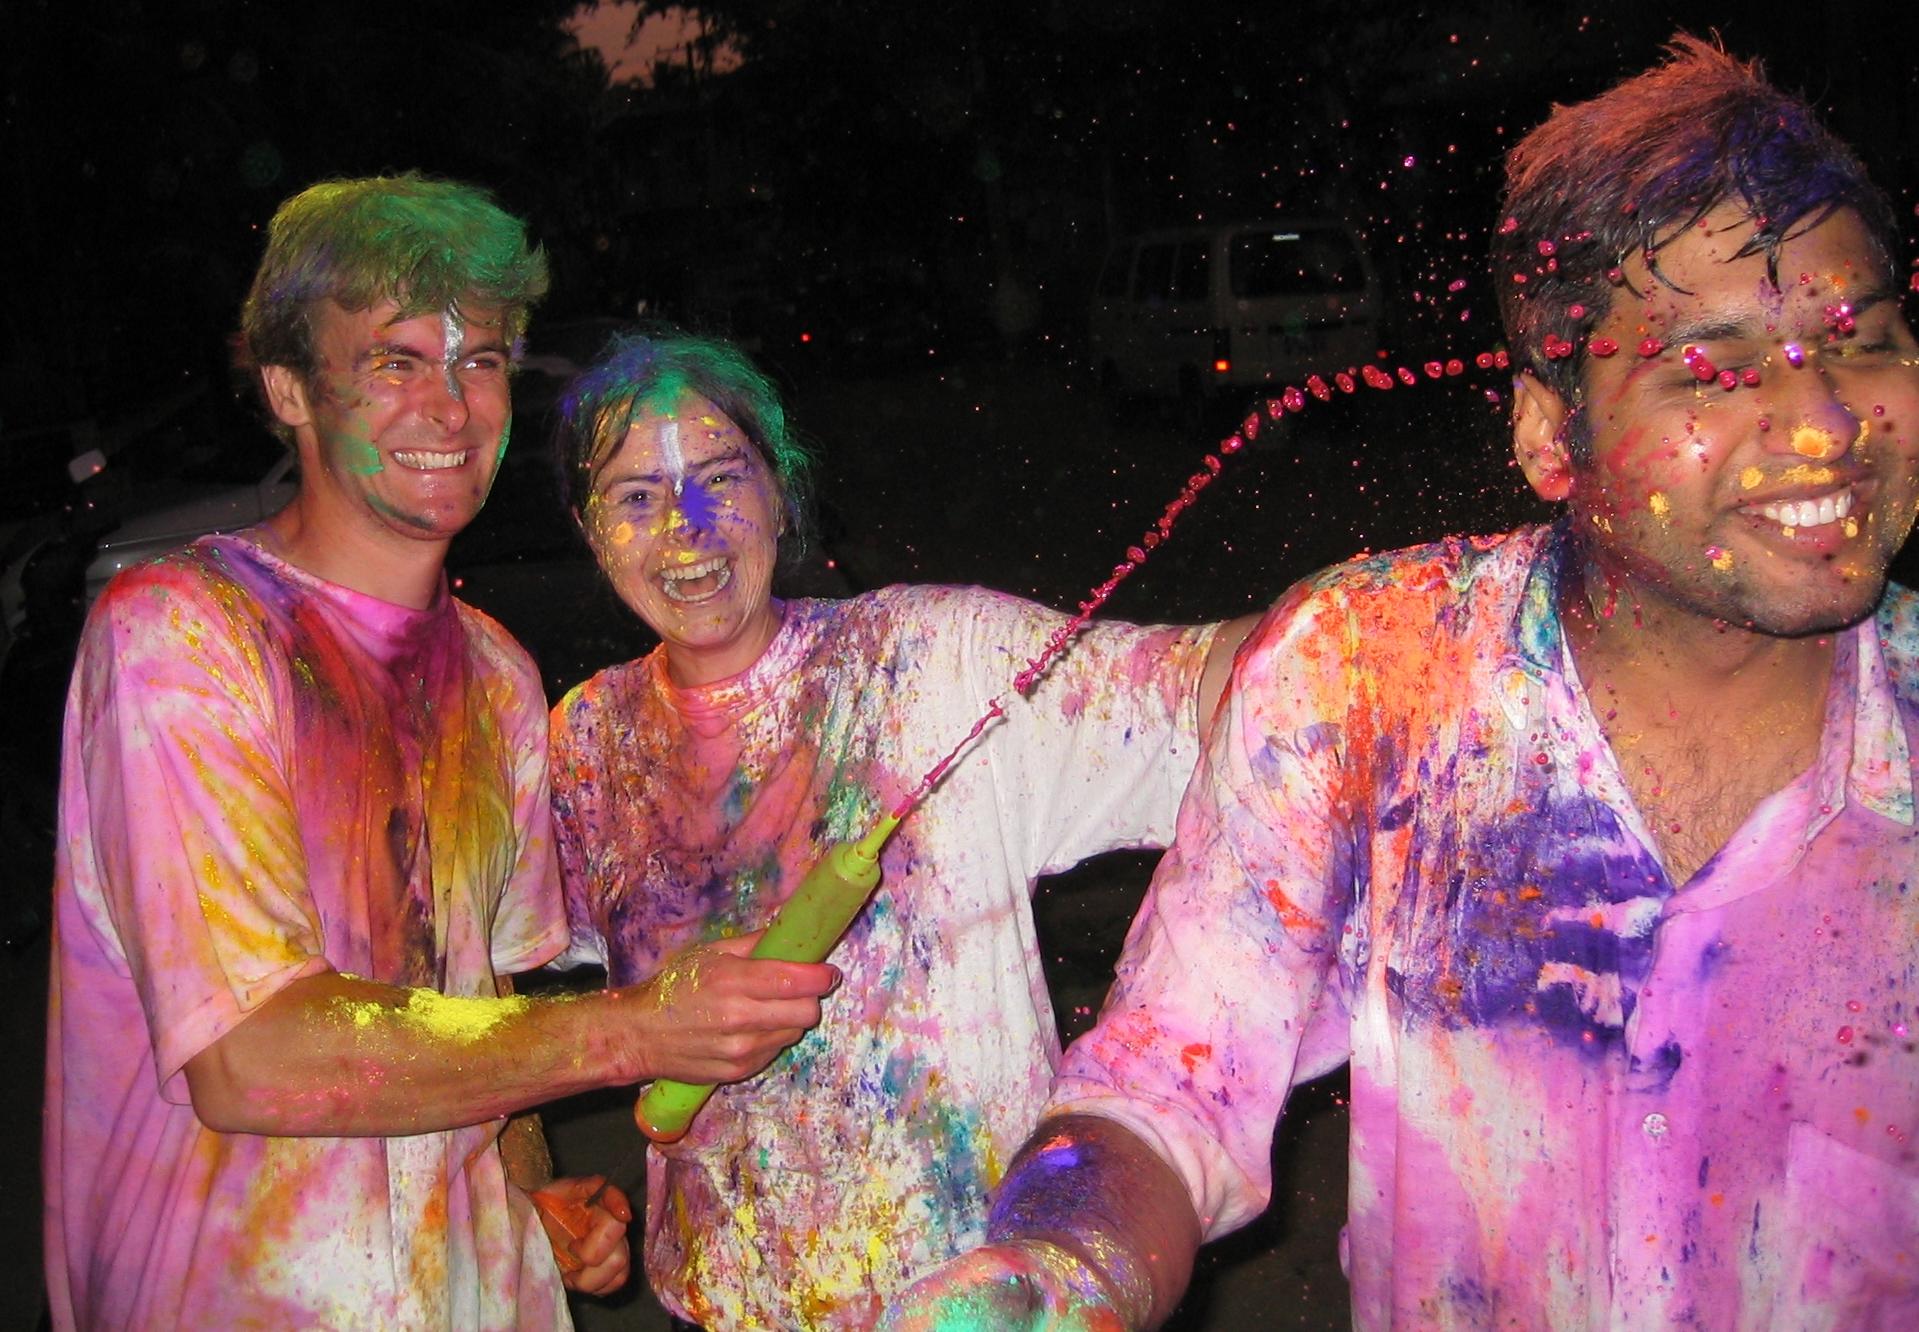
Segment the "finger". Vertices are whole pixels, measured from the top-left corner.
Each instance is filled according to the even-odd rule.
[[[713,953],[742,958],[749,957],[753,948],[764,933],[764,929],[750,933],[713,940],[695,947]],[[697,950],[688,948],[688,953]]]
[[[597,1209],[595,1223],[587,1235],[573,1242],[571,1247],[575,1257],[589,1270],[601,1267],[626,1247],[626,1224]]]
[[[591,1295],[609,1294],[623,1287],[630,1272],[630,1263],[627,1249],[623,1244],[616,1253],[603,1263],[583,1269],[566,1282],[569,1288]]]
[[[599,1205],[624,1225],[630,1225],[634,1215],[628,1195],[616,1185],[607,1184],[601,1194]]]

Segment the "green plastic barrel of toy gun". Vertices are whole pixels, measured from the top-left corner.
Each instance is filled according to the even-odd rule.
[[[825,959],[880,882],[879,852],[899,820],[890,815],[868,836],[856,842],[836,843],[812,866],[793,895],[783,904],[752,951],[751,957],[816,963]],[[670,1142],[682,1137],[715,1088],[713,1084],[691,1084],[662,1078],[651,1085],[637,1103],[634,1116],[642,1132],[657,1142]]]

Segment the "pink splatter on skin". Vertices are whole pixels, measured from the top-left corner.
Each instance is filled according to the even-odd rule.
[[[1919,477],[1912,423],[1919,420],[1919,380],[1911,369],[1919,352],[1891,294],[1872,288],[1853,260],[1875,253],[1857,216],[1842,212],[1786,241],[1779,269],[1809,276],[1776,292],[1766,281],[1763,256],[1736,254],[1753,227],[1737,210],[1722,208],[1665,247],[1658,259],[1670,286],[1651,278],[1640,258],[1627,263],[1637,300],[1620,299],[1590,333],[1641,350],[1636,357],[1587,358],[1581,431],[1592,446],[1585,460],[1560,443],[1558,464],[1572,476],[1571,498],[1611,579],[1733,625],[1805,626],[1849,621],[1875,601],[1886,564],[1911,525]],[[1886,405],[1889,430],[1859,433],[1869,405]],[[1823,486],[1794,468],[1809,464],[1832,468]],[[1795,343],[1804,350],[1803,366],[1792,370],[1785,349]],[[1535,400],[1563,418],[1566,408],[1548,393]]]

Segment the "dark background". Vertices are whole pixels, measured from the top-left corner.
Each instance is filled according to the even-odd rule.
[[[1712,32],[1811,99],[1861,152],[1912,234],[1919,169],[1919,100],[1911,3],[1605,4],[1208,3],[1183,0],[982,0],[974,5],[756,0],[704,5],[713,40],[657,69],[650,85],[610,85],[599,53],[580,50],[560,27],[573,3],[7,0],[0,13],[0,566],[55,524],[86,537],[181,483],[257,474],[274,447],[229,385],[226,342],[274,205],[314,179],[412,169],[482,182],[533,225],[555,273],[528,350],[579,359],[637,308],[745,340],[784,384],[823,456],[824,540],[795,586],[840,592],[895,581],[981,581],[1068,607],[1104,576],[1248,403],[1116,403],[1099,395],[1084,356],[1085,304],[1104,249],[1127,231],[1185,220],[1332,212],[1357,227],[1387,282],[1386,352],[1404,365],[1492,348],[1499,338],[1484,256],[1502,152],[1558,102],[1578,100],[1652,61],[1675,28]],[[1461,530],[1494,530],[1535,514],[1507,458],[1498,378],[1471,377],[1317,407],[1238,457],[1112,606],[1130,619],[1215,619],[1267,604],[1300,573],[1347,554]],[[33,678],[11,670],[0,705],[8,787],[0,862],[0,980],[14,997],[1,1040],[18,1073],[0,1110],[18,1143],[0,1233],[17,1279],[0,1286],[0,1325],[30,1325],[37,1308],[37,1120],[47,867],[46,736],[60,692],[57,651]],[[598,586],[558,512],[537,448],[550,385],[529,374],[517,390],[515,448],[488,512],[451,561],[464,593],[498,614],[533,647],[554,692],[643,646],[644,636]],[[1040,898],[1067,1027],[1084,1022],[1149,861],[1134,857],[1052,884]],[[108,455],[107,473],[76,490],[65,462],[88,447]],[[1286,1230],[1282,1218],[1230,1250],[1235,1263]]]

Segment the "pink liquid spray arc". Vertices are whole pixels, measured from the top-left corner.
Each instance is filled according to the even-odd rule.
[[[1177,519],[1223,471],[1224,460],[1239,452],[1258,435],[1265,421],[1305,411],[1310,400],[1330,401],[1336,393],[1355,394],[1361,384],[1380,391],[1461,376],[1468,366],[1461,358],[1425,361],[1421,373],[1403,365],[1391,371],[1372,364],[1335,373],[1331,384],[1318,374],[1307,377],[1306,388],[1288,387],[1247,415],[1238,429],[1201,458],[1202,469],[1193,473],[1138,542],[1127,549],[1125,559],[1079,603],[1076,614],[1052,634],[1037,654],[1011,680],[1012,692],[1026,694],[1119,587],[1168,537]],[[996,696],[959,742],[888,812],[887,821],[895,824],[906,817],[937,785],[953,764],[1005,711],[1006,693]],[[1476,354],[1473,365],[1482,370],[1507,370],[1511,360],[1504,349]],[[1594,345],[1595,354],[1608,355],[1612,349]],[[1567,342],[1563,355],[1573,349]]]

